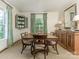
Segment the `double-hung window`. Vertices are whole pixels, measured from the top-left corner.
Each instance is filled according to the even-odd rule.
[[[6,38],[5,37],[5,14],[4,10],[0,8],[0,39]]]
[[[43,14],[36,14],[35,17],[35,22],[36,32],[40,32],[38,31],[44,32],[44,25]]]

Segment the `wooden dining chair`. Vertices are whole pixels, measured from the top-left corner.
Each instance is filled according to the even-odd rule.
[[[52,46],[53,49],[54,47],[54,49],[57,53],[58,54],[59,54],[57,46],[58,42],[58,39],[52,39],[54,40],[51,39],[49,40],[48,41],[48,46]],[[50,35],[54,35],[52,31],[50,34]]]
[[[46,59],[47,49],[47,45],[46,38],[47,40],[47,35],[33,35],[34,40],[33,38],[32,48],[31,46],[32,50],[32,54],[34,57],[34,59],[35,59],[36,54],[39,52],[43,52],[44,54],[44,59]]]
[[[21,55],[22,54],[24,50],[27,46],[31,46],[32,39],[25,38],[26,35],[27,37],[28,33],[24,32],[25,33],[21,33],[21,37],[22,47]]]

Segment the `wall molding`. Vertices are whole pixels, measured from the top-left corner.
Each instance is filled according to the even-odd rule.
[[[9,3],[3,0],[1,0],[1,1],[12,8],[13,8]]]

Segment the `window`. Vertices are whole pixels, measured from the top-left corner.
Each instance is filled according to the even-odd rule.
[[[36,14],[35,18],[36,20],[35,21],[36,29],[37,33],[38,31],[42,31],[43,33],[44,29],[44,25],[43,14]]]
[[[4,34],[5,30],[5,25],[4,18],[5,18],[4,14],[4,10],[0,9],[0,39],[3,39],[5,36],[5,32]]]

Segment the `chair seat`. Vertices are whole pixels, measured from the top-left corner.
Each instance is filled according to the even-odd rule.
[[[46,43],[47,35],[40,35],[37,34],[33,35],[34,40],[33,38],[32,48],[30,49],[32,49],[32,53],[34,57],[34,59],[35,59],[36,54],[39,52],[44,52],[44,59],[46,59],[47,48]]]
[[[59,53],[58,52],[57,45],[57,41],[52,40],[48,40],[48,45],[53,47],[54,49],[57,53],[58,55]]]
[[[32,40],[23,40],[24,44],[31,44]]]
[[[35,49],[44,49],[45,45],[41,44],[39,45],[38,43],[36,46],[35,44]]]
[[[51,41],[51,44],[56,44],[56,42],[55,41]]]
[[[53,45],[57,43],[56,42],[51,40],[49,41],[48,42],[49,45]]]
[[[25,37],[28,36],[28,33],[26,32],[23,33],[21,33],[21,37],[22,45],[22,49],[21,54],[22,54],[24,50],[27,46],[31,46],[32,41],[33,40]]]

